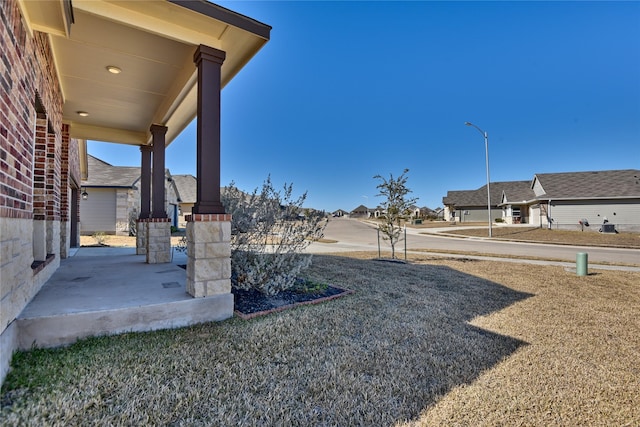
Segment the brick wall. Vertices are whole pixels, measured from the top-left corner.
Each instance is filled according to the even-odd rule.
[[[55,152],[56,141],[61,141],[62,111],[62,96],[47,35],[37,32],[31,37],[22,23],[19,9],[16,0],[3,0],[0,4],[0,36],[3,48],[0,52],[0,168],[2,172],[0,176],[0,217],[21,218],[32,218],[33,210],[33,199],[32,195],[34,159],[34,129],[36,125],[36,93],[47,116],[40,116],[46,120],[52,131],[52,145]],[[52,187],[49,198],[54,210],[59,196]],[[55,175],[56,166],[55,161],[51,166]]]
[[[60,245],[60,225],[63,181],[62,172],[62,115],[63,101],[48,36],[35,31],[31,35],[23,24],[17,0],[0,0],[0,101],[0,274],[1,278],[0,295],[0,382],[6,372],[14,345],[10,327],[17,316],[59,266],[60,256],[49,258],[34,267],[34,253],[40,246],[36,245],[36,234],[44,245],[45,236],[47,251],[58,252]],[[79,174],[77,162],[77,147],[72,149],[69,143],[69,171]]]

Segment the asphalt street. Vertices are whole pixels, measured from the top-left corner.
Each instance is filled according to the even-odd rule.
[[[566,263],[575,263],[577,253],[584,252],[588,253],[589,263],[633,264],[639,267],[631,270],[640,270],[640,249],[629,249],[545,244],[507,241],[498,239],[480,238],[461,238],[438,235],[438,229],[423,229],[407,228],[406,246],[408,251],[416,250],[449,251],[453,253],[464,252],[469,255],[473,255],[482,257],[488,254],[507,255],[513,256],[562,260]],[[334,243],[321,243],[315,242],[309,247],[308,252],[319,253],[353,251],[378,251],[378,232],[374,225],[358,220],[346,218],[332,218],[326,228],[324,234],[326,239],[338,241]],[[395,246],[400,258],[403,254],[405,243],[402,241]],[[380,238],[380,246],[383,251],[391,250],[389,243]],[[553,264],[548,261],[542,261],[538,263]]]

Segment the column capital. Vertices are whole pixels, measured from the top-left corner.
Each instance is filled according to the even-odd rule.
[[[216,49],[205,45],[199,45],[195,52],[193,57],[194,63],[199,64],[203,60],[217,63],[222,64],[226,58],[226,52],[221,50]]]
[[[151,153],[153,148],[151,145],[141,145],[140,147],[140,151],[143,153],[147,153],[145,152]]]
[[[152,124],[150,127],[150,132],[154,135],[163,135],[167,133],[168,128],[165,126],[157,124]]]

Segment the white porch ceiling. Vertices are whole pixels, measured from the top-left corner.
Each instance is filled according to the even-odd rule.
[[[153,123],[168,126],[167,145],[196,117],[197,71],[192,57],[198,45],[203,44],[226,52],[226,59],[222,67],[222,86],[226,85],[269,39],[270,27],[204,0],[168,1],[55,0],[45,2],[22,0],[21,7],[31,30],[49,33],[64,100],[63,120],[70,124],[71,137],[137,145],[144,145],[150,142],[149,128]],[[121,74],[112,74],[107,69],[108,65],[122,69]],[[80,117],[78,111],[88,112],[88,116]]]

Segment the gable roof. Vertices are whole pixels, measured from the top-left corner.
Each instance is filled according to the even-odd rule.
[[[531,201],[536,199],[536,195],[532,188],[532,185],[530,181],[514,181],[512,182],[505,182],[505,186],[503,188],[503,193],[501,199],[501,203],[514,203],[526,201]]]
[[[197,182],[196,178],[192,175],[172,175],[173,181],[176,188],[178,194],[179,202],[184,203],[196,203],[197,199]]]
[[[487,206],[487,192],[486,185],[474,190],[448,191],[447,196],[443,197],[443,204],[445,205],[462,207]],[[515,192],[523,186],[523,182],[528,188],[530,181],[508,181],[506,182],[490,182],[491,205],[496,206],[501,202],[503,191]]]
[[[538,198],[551,199],[575,199],[620,198],[640,198],[640,170],[636,169],[616,170],[579,172],[535,174],[530,188],[536,190]]]
[[[352,210],[352,212],[368,212],[369,210],[370,209],[363,205],[359,205],[359,206]]]
[[[88,179],[81,184],[85,187],[108,187],[133,188],[141,176],[140,167],[136,167],[114,166],[89,154],[87,155],[88,167]]]

